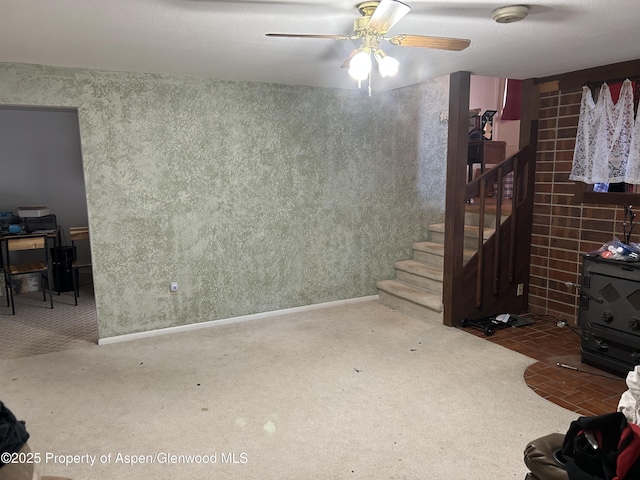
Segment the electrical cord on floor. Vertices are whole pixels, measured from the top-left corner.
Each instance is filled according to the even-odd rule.
[[[531,314],[526,314],[531,318],[537,320],[546,321],[554,324],[560,328],[567,328],[577,335],[582,339],[584,339],[583,334],[578,330],[582,330],[579,328],[573,327],[567,323],[567,321],[554,316],[549,314]]]

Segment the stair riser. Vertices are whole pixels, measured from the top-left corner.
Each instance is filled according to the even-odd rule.
[[[435,280],[417,275],[402,271],[398,270],[396,273],[397,280],[404,282],[417,287],[422,288],[431,292],[438,295],[442,295],[443,283]]]
[[[412,317],[441,323],[443,318],[442,312],[437,312],[427,307],[422,306],[395,296],[384,291],[380,290],[379,293],[379,299],[382,304],[394,310],[400,311],[400,312]]]
[[[477,237],[471,236],[464,236],[464,248],[473,250],[477,249],[477,245],[478,241]],[[431,231],[431,241],[435,243],[444,244],[444,233]],[[483,240],[484,241],[488,240],[485,237]]]
[[[473,212],[465,212],[465,225],[479,226],[479,213]],[[485,214],[484,223],[485,221],[485,227],[491,228],[495,227],[495,215],[491,214]]]
[[[424,263],[431,266],[442,268],[444,267],[444,257],[433,253],[425,252],[414,250],[414,260]]]
[[[475,212],[465,212],[465,225],[479,226],[479,213]],[[484,218],[485,228],[495,228],[495,224],[496,214],[485,214]],[[502,223],[510,216],[507,215],[502,215]]]

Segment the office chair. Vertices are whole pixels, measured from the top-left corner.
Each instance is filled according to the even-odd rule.
[[[74,295],[74,302],[77,307],[77,299],[79,296],[79,281],[78,277],[80,269],[87,268],[91,268],[92,264],[91,260],[80,260],[77,258],[76,247],[76,241],[89,241],[89,227],[70,227],[70,239],[74,254],[74,259],[72,265],[72,276]]]
[[[12,278],[16,275],[20,275],[34,273],[40,273],[43,296],[43,301],[47,300],[44,280],[46,280],[46,287],[49,292],[50,308],[53,309],[53,298],[51,292],[51,279],[49,265],[49,256],[48,239],[46,235],[23,235],[13,237],[9,236],[5,237],[3,241],[5,249],[6,264],[4,266],[5,288],[7,292],[7,306],[12,306],[12,314],[15,315],[15,303],[12,285]],[[40,250],[44,261],[34,261],[26,263],[12,263],[11,253],[21,251],[37,251]]]

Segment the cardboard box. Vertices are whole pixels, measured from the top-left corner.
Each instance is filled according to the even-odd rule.
[[[36,292],[40,290],[40,273],[32,273],[30,274],[16,275],[12,277],[12,287],[15,294],[21,294],[25,293]]]

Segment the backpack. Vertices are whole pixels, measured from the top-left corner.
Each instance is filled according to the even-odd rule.
[[[0,401],[0,452],[16,453],[22,448],[29,438],[29,434],[26,430],[24,421],[18,421],[11,411]],[[0,469],[5,464],[0,459],[0,461]]]
[[[635,480],[640,479],[640,427],[634,423],[629,423],[623,413],[616,412],[597,416],[589,417],[583,416],[572,422],[563,442],[562,454],[566,462],[566,470],[570,480]]]

